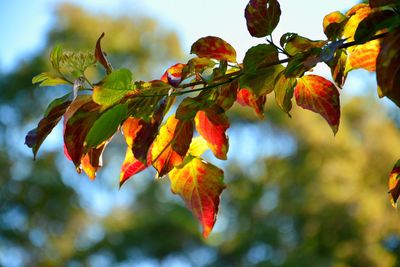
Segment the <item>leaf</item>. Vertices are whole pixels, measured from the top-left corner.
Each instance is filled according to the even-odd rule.
[[[169,174],[169,176],[171,183],[171,190],[174,194],[178,194],[185,202],[187,207],[200,222],[203,228],[203,236],[207,237],[210,233],[215,223],[219,207],[220,196],[225,187],[223,180],[224,176],[223,171],[213,165],[198,158],[192,158],[183,165],[173,169]]]
[[[305,52],[299,53],[298,53],[292,57],[290,59],[284,71],[284,73],[287,78],[298,78],[304,75],[305,72],[309,71],[316,66],[318,62],[323,62],[324,60],[322,52],[323,50],[320,48],[315,48],[317,47],[313,48]]]
[[[271,67],[271,63],[275,63],[279,60],[278,56],[278,52],[277,48],[272,45],[268,44],[260,44],[252,47],[246,52],[246,54],[243,61],[244,73],[257,73],[261,69],[268,67]]]
[[[290,116],[290,114],[289,113],[292,107],[292,103],[291,100],[293,96],[294,88],[296,86],[296,82],[297,82],[295,78],[289,78],[285,77],[284,72],[281,72],[277,77],[275,81],[275,88],[274,86],[275,98],[276,102],[280,108]]]
[[[39,86],[56,86],[61,85],[68,84],[70,83],[63,78],[62,77],[58,77],[50,73],[46,72],[45,72],[43,73],[42,73],[33,77],[32,79],[32,83],[34,84],[39,83]]]
[[[136,134],[136,139],[141,141],[139,142],[133,142],[132,147],[132,151],[135,157],[136,158],[143,163],[147,163],[147,156],[150,148],[157,135],[162,121],[164,117],[167,104],[167,99],[163,98],[158,104],[152,117],[150,123],[143,120],[139,121],[140,128]]]
[[[400,1],[398,0],[369,0],[369,3],[370,7],[374,8],[376,7],[380,7],[392,5],[400,5]]]
[[[96,177],[96,173],[98,169],[102,167],[102,154],[105,148],[106,144],[105,142],[104,144],[103,144],[97,148],[92,148],[82,157],[81,162],[81,167],[88,177],[93,181]]]
[[[281,11],[278,1],[274,0],[250,0],[245,10],[245,16],[248,30],[250,34],[254,37],[264,37],[271,34],[278,24],[280,19]]]
[[[284,71],[284,67],[281,65],[274,65],[276,66],[266,68],[260,71],[255,74],[245,74],[241,76],[239,80],[241,88],[246,88],[251,91],[257,96],[264,96],[268,94],[274,90],[274,81],[280,72]]]
[[[249,90],[244,88],[239,90],[236,101],[241,105],[244,106],[248,106],[253,108],[256,114],[260,119],[264,118],[264,107],[266,100],[266,96],[263,96],[257,97]]]
[[[354,38],[357,43],[363,43],[369,40],[379,32],[379,31],[387,29],[389,32],[393,28],[400,26],[400,19],[398,15],[394,11],[390,10],[378,10],[373,12],[360,22],[355,32]]]
[[[236,52],[234,48],[228,43],[222,39],[218,37],[212,36],[209,36],[198,39],[191,47],[191,54],[195,54],[200,57],[210,58],[218,60],[226,60],[232,62],[236,62]]]
[[[191,143],[193,134],[193,124],[192,120],[184,121],[177,120],[173,115],[167,121],[165,125],[162,126],[158,135],[153,144],[151,151],[151,161],[154,167],[158,172],[158,177],[162,177],[171,171],[175,167],[182,163]]]
[[[381,91],[382,95],[386,96],[393,101],[396,105],[400,107],[400,92],[399,88],[400,80],[400,49],[399,45],[400,39],[400,30],[396,30],[388,35],[382,42],[381,50],[377,59],[377,75],[377,79],[378,85]]]
[[[348,20],[348,17],[338,11],[335,11],[325,16],[323,20],[323,26],[324,32],[328,39],[332,41],[335,40],[339,39],[342,35],[344,28],[344,27]]]
[[[167,83],[174,87],[177,87],[185,78],[183,75],[183,70],[186,66],[186,64],[178,63],[174,65],[167,69],[161,78],[161,82],[162,81],[165,83]]]
[[[81,159],[84,155],[84,143],[87,134],[90,130],[92,126],[97,119],[99,115],[100,109],[101,107],[97,104],[91,101],[84,104],[76,110],[76,112],[66,121],[64,133],[64,141],[65,147],[67,154],[71,159],[78,169],[81,163]]]
[[[133,142],[135,141],[137,133],[140,129],[142,127],[140,123],[141,120],[133,117],[130,117],[126,119],[122,126],[122,131],[125,138],[126,144],[127,142],[128,147],[132,148]]]
[[[392,203],[393,207],[397,207],[397,202],[400,195],[400,182],[399,178],[400,170],[400,160],[398,160],[394,166],[390,174],[388,183],[389,187],[389,191],[391,203]]]
[[[112,137],[117,130],[119,126],[127,117],[127,104],[119,104],[103,112],[94,123],[87,134],[84,142],[85,150],[92,148],[95,148]]]
[[[214,90],[205,90],[207,91],[202,91],[198,96],[191,98],[193,97],[187,97],[181,102],[176,111],[175,117],[180,120],[189,120],[194,118],[199,110],[207,109],[208,108],[212,105],[213,105],[216,100],[218,96],[215,92]]]
[[[347,22],[343,30],[343,37],[349,42],[354,40],[354,35],[360,22],[368,16],[372,11],[372,9],[366,4],[360,4],[356,5],[347,12],[346,15],[350,17]]]
[[[227,84],[221,85],[219,88],[219,92],[218,96],[216,100],[216,104],[218,105],[226,111],[230,109],[236,100],[238,91],[240,88],[238,79],[235,79],[235,80]]]
[[[335,53],[334,57],[328,64],[331,70],[332,77],[336,84],[340,88],[342,88],[344,84],[347,77],[347,73],[345,70],[347,63],[347,57],[348,59],[347,53],[345,49],[340,49]]]
[[[25,138],[25,144],[31,148],[35,159],[39,149],[41,145],[45,139],[51,132],[55,126],[56,126],[67,109],[71,103],[70,99],[71,95],[70,93],[63,96],[52,101],[49,105],[47,109],[44,114],[44,117],[40,121],[35,129],[29,131]]]
[[[380,51],[381,47],[379,40],[374,40],[366,43],[362,45],[358,45],[347,49],[349,54],[346,67],[346,73],[352,70],[362,68],[373,73],[376,69],[376,61]]]
[[[120,100],[129,93],[133,93],[132,82],[132,73],[127,69],[118,69],[107,75],[103,82],[99,86],[94,86],[93,95],[93,101],[100,105],[104,105],[108,106],[114,104]]]
[[[340,112],[339,93],[337,89],[333,83],[329,81],[322,77],[315,75],[306,75],[299,79],[295,88],[294,92],[297,104],[299,106],[305,109],[307,109],[320,114],[329,124],[334,134],[336,134],[338,130],[340,119]]]
[[[60,72],[60,62],[62,58],[63,52],[62,46],[60,45],[56,45],[53,49],[50,55],[50,61],[54,69],[58,72]]]
[[[96,42],[95,55],[96,60],[105,68],[107,74],[110,74],[113,70],[111,65],[108,60],[107,61],[106,54],[102,51],[101,44],[101,39],[104,37],[105,33],[103,32]]]
[[[209,149],[207,141],[201,136],[197,136],[192,139],[189,149],[187,153],[188,156],[196,157],[200,157],[207,149]]]
[[[130,147],[128,147],[126,151],[126,155],[121,167],[119,187],[121,188],[124,183],[130,178],[134,175],[144,170],[148,167],[149,163],[149,162],[144,163],[140,161],[135,158]]]
[[[225,160],[227,159],[227,153],[229,148],[229,144],[227,134],[226,136],[226,131],[229,127],[229,122],[227,117],[221,108],[215,105],[214,107],[198,112],[195,119],[196,124],[196,128],[199,133],[207,142],[210,148],[214,154],[218,159]]]
[[[315,41],[311,40],[307,38],[300,36],[298,34],[294,34],[289,38],[287,39],[284,48],[287,53],[292,56],[296,55],[298,53],[306,52],[313,48],[321,48],[328,43],[326,42],[328,41],[321,41],[323,40]]]

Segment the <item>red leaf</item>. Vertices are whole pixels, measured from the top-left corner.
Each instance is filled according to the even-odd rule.
[[[191,160],[185,163],[185,164],[174,169],[168,174],[171,182],[171,190],[173,193],[181,196],[185,202],[187,207],[191,210],[194,216],[198,218],[203,228],[203,236],[207,237],[210,233],[215,223],[220,201],[220,196],[225,186],[223,182],[223,171],[213,165],[198,158],[192,158]]]
[[[121,187],[126,181],[134,175],[146,169],[150,163],[149,162],[149,161],[145,164],[135,158],[130,147],[128,147],[126,151],[126,155],[123,163],[121,167],[120,178],[120,183],[119,185],[121,189]]]
[[[219,94],[217,98],[216,103],[226,111],[231,108],[237,98],[238,90],[240,89],[239,84],[239,80],[237,79],[228,84],[222,85],[219,89]]]
[[[97,104],[91,101],[82,105],[67,121],[65,126],[64,137],[64,141],[67,153],[72,160],[76,167],[79,168],[84,151],[84,142],[87,134],[99,115],[99,112],[101,107]]]
[[[237,99],[236,100],[240,105],[244,106],[248,106],[253,108],[256,114],[260,119],[264,118],[264,107],[266,100],[266,96],[261,96],[257,98],[252,92],[247,89],[240,89],[237,95]]]
[[[245,16],[248,30],[253,37],[264,37],[271,34],[279,22],[281,11],[278,1],[274,0],[250,0],[245,10]]]
[[[98,39],[96,43],[95,53],[95,57],[98,62],[106,69],[106,73],[108,74],[112,72],[112,67],[108,60],[107,59],[105,54],[102,50],[101,45],[101,40],[104,36],[106,34],[102,33],[100,37]]]
[[[228,119],[223,111],[219,110],[214,107],[207,109],[204,111],[199,111],[196,116],[195,120],[196,124],[196,128],[199,133],[207,142],[210,148],[216,157],[223,160],[227,160],[227,154],[229,146],[228,138],[225,132],[229,128],[229,124]]]
[[[388,180],[390,198],[391,202],[394,207],[397,207],[397,201],[400,195],[400,182],[399,178],[400,170],[400,160],[398,160],[392,170],[390,174],[389,181]]]
[[[328,123],[332,129],[335,135],[338,130],[340,119],[340,112],[339,93],[337,89],[333,83],[329,81],[322,77],[315,75],[306,75],[299,79],[295,88],[294,92],[297,104],[301,107],[312,111],[320,114]]]
[[[218,60],[226,60],[232,62],[236,62],[236,52],[234,48],[228,43],[222,39],[218,37],[211,36],[207,36],[199,39],[192,45],[191,49],[191,53],[196,55],[200,57],[210,58]]]
[[[151,160],[154,167],[158,172],[158,176],[161,177],[168,173],[175,167],[181,164],[189,148],[193,134],[193,123],[191,120],[183,121],[177,119],[172,115],[167,121],[165,125],[162,126],[158,135],[153,144],[151,151]]]
[[[178,63],[167,69],[161,78],[161,82],[162,81],[169,84],[174,87],[176,87],[181,83],[183,79],[185,79],[182,74],[183,70],[186,66],[186,64]]]

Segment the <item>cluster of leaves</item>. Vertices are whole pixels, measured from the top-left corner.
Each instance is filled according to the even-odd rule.
[[[298,106],[319,114],[328,122],[334,134],[338,131],[340,120],[339,88],[344,85],[348,72],[360,68],[377,72],[380,96],[387,96],[400,107],[400,94],[398,88],[400,74],[398,41],[400,34],[399,0],[370,0],[368,4],[356,5],[344,14],[336,12],[326,15],[323,21],[323,28],[328,40],[312,40],[294,33],[285,33],[278,44],[274,43],[271,36],[280,19],[281,11],[278,0],[250,0],[244,11],[248,29],[252,37],[265,38],[266,42],[248,49],[242,64],[237,62],[235,49],[220,37],[208,36],[200,39],[191,46],[191,54],[196,55],[186,63],[179,63],[170,67],[159,80],[147,81],[134,81],[129,69],[113,69],[101,47],[102,34],[97,42],[94,53],[66,52],[59,46],[53,49],[50,59],[55,73],[43,73],[33,78],[33,82],[45,86],[68,84],[74,85],[72,92],[51,102],[38,126],[27,134],[26,143],[33,151],[35,157],[44,140],[60,120],[64,118],[64,132],[65,154],[74,164],[78,172],[83,171],[93,180],[102,164],[102,152],[117,132],[123,132],[127,145],[126,156],[121,168],[120,185],[139,172],[151,166],[155,168],[159,177],[169,176],[172,192],[181,196],[190,210],[199,220],[203,227],[203,236],[208,236],[215,222],[221,193],[225,187],[222,170],[200,158],[204,151],[209,148],[217,159],[227,159],[229,144],[226,132],[230,125],[226,113],[236,103],[253,108],[257,115],[262,118],[267,95],[274,92],[277,105],[290,116],[293,96]],[[106,76],[94,84],[85,77],[85,71],[97,63],[104,67]],[[315,74],[307,74],[319,63],[326,63],[331,69],[333,82]],[[398,168],[394,169],[390,183],[390,193],[395,204],[400,194],[400,184],[398,180]],[[177,104],[176,113],[167,116],[177,96],[191,94]]]

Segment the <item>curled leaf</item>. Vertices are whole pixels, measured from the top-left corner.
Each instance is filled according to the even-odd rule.
[[[105,35],[105,33],[103,32],[96,42],[95,55],[96,60],[105,68],[107,74],[110,74],[112,71],[113,70],[111,65],[106,57],[106,54],[102,51],[101,44],[101,40]]]

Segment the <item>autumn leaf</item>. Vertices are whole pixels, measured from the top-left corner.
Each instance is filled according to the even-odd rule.
[[[38,151],[45,138],[50,134],[53,129],[58,123],[72,102],[70,100],[71,94],[69,93],[65,95],[52,101],[49,105],[47,109],[44,114],[44,117],[40,121],[35,129],[29,131],[25,138],[25,144],[32,149],[33,154],[35,159]]]
[[[183,76],[183,71],[186,66],[186,64],[178,63],[174,65],[167,69],[161,78],[161,82],[162,81],[169,84],[174,87],[177,87],[185,78],[184,74]]]
[[[400,107],[400,92],[399,88],[400,80],[400,49],[399,45],[400,41],[400,30],[396,30],[388,35],[382,42],[382,46],[381,51],[377,59],[377,81],[382,95],[387,97],[393,101],[396,105]]]
[[[393,207],[397,207],[397,202],[400,195],[400,182],[399,178],[400,170],[400,160],[398,160],[392,170],[390,174],[388,183],[389,187],[389,191],[391,203],[392,203]]]
[[[271,67],[271,64],[275,63],[279,60],[278,55],[278,51],[276,47],[272,45],[268,44],[259,44],[259,45],[251,47],[246,53],[245,57],[243,61],[244,73],[253,74],[267,67]]]
[[[254,37],[264,37],[271,34],[278,24],[280,19],[281,11],[278,1],[274,0],[250,0],[245,10],[245,16],[248,30],[250,34]]]
[[[240,87],[238,79],[235,80],[227,84],[221,85],[218,89],[218,96],[216,100],[216,104],[218,105],[226,111],[231,108],[235,101],[236,101],[238,92],[240,88]]]
[[[348,17],[338,11],[335,11],[325,16],[323,20],[323,29],[325,34],[329,40],[335,40],[339,39],[342,35],[344,28],[344,27],[348,20]]]
[[[338,87],[342,88],[346,80],[347,76],[346,67],[348,58],[347,53],[345,49],[340,49],[336,51],[336,52],[333,59],[332,60],[328,62],[328,64],[331,70],[331,74],[333,79]]]
[[[102,50],[101,45],[101,40],[104,36],[106,34],[102,33],[100,37],[98,39],[96,43],[95,53],[95,57],[98,62],[105,68],[107,74],[110,74],[112,71],[112,67],[108,60],[107,59],[105,54]]]
[[[277,77],[275,81],[274,91],[275,93],[275,98],[276,102],[280,108],[290,116],[290,114],[289,113],[292,107],[292,103],[291,100],[293,96],[294,88],[296,85],[296,79],[294,78],[287,78],[284,73],[285,72],[281,72]]]
[[[210,148],[214,154],[218,159],[226,160],[229,146],[228,138],[225,131],[229,128],[229,122],[227,117],[224,112],[224,110],[217,106],[213,106],[213,107],[197,113],[195,120],[196,124],[196,128],[199,133],[208,143]]]
[[[343,37],[348,41],[352,41],[354,40],[354,36],[358,26],[362,20],[364,20],[372,11],[368,4],[358,4],[351,8],[346,14],[349,18],[343,30]]]
[[[78,169],[81,163],[81,159],[84,155],[84,143],[87,134],[98,117],[99,116],[100,106],[92,101],[82,105],[77,110],[66,122],[64,132],[64,142],[66,150],[69,156]]]
[[[236,52],[234,48],[228,43],[222,39],[218,37],[212,36],[209,36],[198,39],[191,47],[191,54],[195,54],[200,57],[216,59],[217,60],[226,60],[232,62],[236,62]]]
[[[340,119],[340,112],[339,93],[337,89],[333,83],[329,81],[322,77],[315,75],[306,75],[299,79],[295,88],[294,93],[296,99],[297,105],[305,109],[307,109],[320,114],[329,124],[334,134],[336,134],[338,130]]]
[[[193,122],[190,120],[182,121],[177,119],[173,116],[170,116],[165,125],[162,126],[159,133],[154,142],[151,151],[151,161],[154,167],[158,172],[158,176],[162,177],[172,170],[175,167],[182,163],[191,143],[193,134]]]
[[[387,6],[392,5],[398,5],[400,4],[399,0],[369,0],[369,4],[372,8],[379,7]]]
[[[81,167],[82,169],[91,180],[94,180],[96,177],[96,173],[98,169],[102,167],[102,154],[105,148],[107,143],[105,141],[102,145],[96,148],[92,148],[82,157],[81,162]]]
[[[178,194],[185,202],[187,207],[191,210],[193,214],[200,222],[203,228],[203,236],[208,237],[215,223],[219,207],[220,196],[225,187],[223,180],[223,171],[211,164],[206,162],[199,158],[193,157],[189,159],[181,166],[174,168],[168,175],[171,182],[171,190],[174,194]]]
[[[124,161],[122,164],[120,174],[119,185],[120,189],[124,183],[130,178],[136,174],[144,170],[149,166],[150,162],[148,161],[144,163],[136,159],[133,154],[132,150],[129,146],[126,151],[126,153]],[[148,159],[150,159],[149,156]]]
[[[348,49],[349,54],[345,71],[348,72],[352,70],[362,68],[373,73],[376,69],[376,61],[380,51],[381,47],[379,40],[374,40],[366,43],[362,45],[358,45]]]
[[[321,41],[323,40],[315,41],[311,40],[305,37],[300,36],[297,34],[290,34],[290,37],[285,39],[284,49],[289,55],[293,56],[299,53],[305,52],[313,48],[322,48],[326,43],[327,45],[327,41]]]
[[[240,89],[237,95],[237,100],[236,98],[237,103],[238,103],[243,106],[248,106],[254,109],[254,111],[256,114],[260,119],[264,118],[264,107],[266,100],[266,96],[264,96],[256,97],[250,90],[243,88],[241,89]]]
[[[175,115],[177,119],[182,120],[189,120],[194,118],[199,110],[203,110],[209,108],[216,100],[218,96],[218,94],[213,90],[207,90],[199,93],[199,95],[195,97],[187,97],[181,102],[176,111]]]

